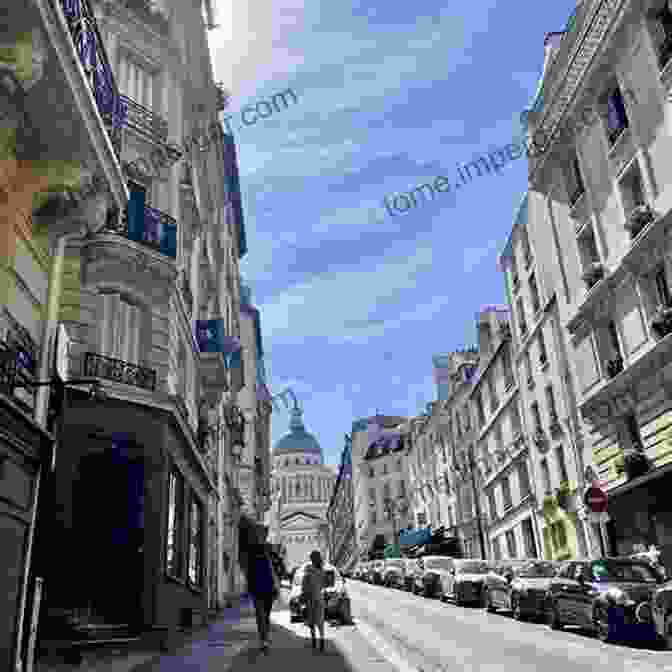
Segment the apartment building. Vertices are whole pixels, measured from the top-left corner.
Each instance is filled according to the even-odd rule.
[[[530,476],[530,444],[525,440],[520,408],[520,396],[514,365],[514,353],[511,335],[509,308],[505,307],[488,307],[477,315],[480,362],[470,393],[472,420],[476,428],[476,443],[475,460],[483,485],[483,505],[487,517],[488,553],[491,559],[540,557],[541,546],[536,518],[534,489]]]
[[[586,424],[585,476],[600,480],[609,493],[609,521],[606,526],[607,553],[628,553],[639,544],[658,544],[668,569],[672,560],[672,517],[663,503],[672,449],[667,438],[670,430],[669,313],[670,264],[665,232],[672,202],[672,192],[667,185],[668,149],[672,142],[667,101],[672,73],[669,33],[672,17],[666,2],[590,2],[577,6],[573,29],[564,36],[546,70],[532,115],[531,132],[547,133],[548,149],[529,163],[530,221],[536,241],[546,240],[541,261],[555,290],[577,394],[577,405]],[[555,140],[553,130],[567,128],[562,142]],[[599,539],[601,530],[594,528],[593,535]]]
[[[352,475],[352,439],[350,435],[346,435],[339,466],[338,473],[331,495],[327,512],[329,557],[331,562],[337,567],[342,570],[348,571],[358,560],[355,532],[354,497]]]
[[[446,505],[445,518],[449,526],[454,527],[464,557],[485,557],[486,550],[482,504],[479,500],[476,480],[477,476],[473,456],[473,448],[475,428],[472,418],[469,396],[479,361],[478,349],[473,347],[450,352],[449,380],[445,392],[447,398],[438,405],[441,421],[440,441],[446,444],[447,461],[443,469],[443,485],[446,495]]]
[[[381,552],[385,545],[393,544],[394,529],[399,530],[409,525],[408,512],[400,505],[408,491],[406,457],[406,440],[399,428],[406,419],[399,416],[378,415],[353,422],[352,437],[352,454],[354,485],[354,501],[357,547],[361,557],[376,549]]]

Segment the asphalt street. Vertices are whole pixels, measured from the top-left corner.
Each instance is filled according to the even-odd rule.
[[[503,670],[519,672],[616,672],[622,670],[632,672],[672,671],[672,651],[662,651],[653,644],[636,646],[604,644],[589,634],[568,628],[562,631],[552,631],[542,622],[517,622],[504,613],[489,614],[482,609],[474,607],[462,607],[396,590],[348,580],[355,625],[349,628],[334,628],[327,631],[336,646],[347,646],[357,653],[350,664],[356,670],[370,669],[361,657],[361,641],[376,650],[381,670],[386,663],[403,672],[499,672]],[[289,627],[306,630],[304,626],[293,624]]]

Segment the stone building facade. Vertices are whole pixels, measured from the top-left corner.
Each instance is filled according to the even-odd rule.
[[[342,570],[349,570],[358,559],[355,532],[354,497],[352,475],[352,438],[346,434],[337,476],[331,495],[327,512],[327,520],[329,527],[329,556],[330,562]]]

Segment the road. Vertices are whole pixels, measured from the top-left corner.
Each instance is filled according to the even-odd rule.
[[[501,613],[489,614],[480,608],[458,607],[453,604],[350,580],[347,585],[351,595],[355,626],[326,628],[331,643],[348,662],[350,668],[357,671],[398,672],[501,672],[507,670],[518,672],[621,672],[652,672],[664,670],[672,672],[672,652],[658,650],[653,646],[637,646],[604,644],[589,634],[573,629],[552,632],[544,623],[518,622]],[[308,630],[301,624],[290,624],[287,608],[280,608],[273,619],[299,636],[309,638]]]

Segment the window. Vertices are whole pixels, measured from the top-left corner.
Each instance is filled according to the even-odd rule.
[[[184,501],[183,481],[179,473],[171,470],[168,481],[168,513],[166,561],[166,571],[173,576],[178,577],[182,575],[182,545],[183,541]]]
[[[465,431],[470,431],[471,427],[471,420],[470,409],[468,404],[466,404],[463,408],[464,421],[464,425]]]
[[[153,101],[154,75],[139,65],[127,55],[123,55],[120,61],[119,76],[118,81],[120,86],[121,92],[130,98],[135,102],[149,109],[152,109]]]
[[[526,229],[523,229],[521,235],[521,242],[526,268],[529,268],[533,260],[532,255],[532,251],[530,246],[529,237]]]
[[[203,508],[200,502],[194,497],[192,497],[191,504],[190,529],[189,562],[189,581],[194,585],[201,586],[203,581]]]
[[[402,460],[401,458],[397,458],[396,463],[396,471],[400,473],[402,472]]]
[[[478,419],[480,426],[484,425],[486,421],[483,404],[482,394],[480,390],[476,394],[476,403],[477,409]]]
[[[492,544],[494,559],[499,562],[502,558],[502,554],[501,543],[500,537],[496,537],[492,539]]]
[[[510,420],[512,432],[513,436],[515,437],[520,434],[522,430],[520,414],[518,406],[517,401],[514,401],[510,408]]]
[[[529,350],[527,350],[524,355],[524,363],[527,382],[528,386],[532,385],[534,381],[532,365],[531,358]]]
[[[427,518],[425,512],[421,512],[417,514],[417,525],[421,527],[426,525]]]
[[[540,462],[541,473],[542,477],[542,482],[544,489],[544,494],[551,494],[551,480],[550,471],[547,459],[543,458]]]
[[[490,400],[490,409],[493,414],[495,412],[499,404],[493,373],[490,372],[487,378],[488,389]]]
[[[382,470],[383,475],[387,475],[388,473],[388,467],[387,463],[384,463],[383,466],[383,472]]]
[[[102,353],[113,358],[120,359],[133,364],[140,364],[140,340],[142,331],[143,315],[143,310],[130,299],[118,293],[104,293],[103,298],[103,319],[101,323],[101,349]]]
[[[576,152],[572,151],[571,155],[564,165],[564,171],[570,208],[574,205],[584,193],[585,189],[578,159]]]
[[[624,419],[628,438],[633,446],[641,446],[642,444],[639,427],[636,417],[633,413],[627,413]]]
[[[536,547],[532,522],[531,518],[527,518],[522,521],[521,527],[526,557],[533,558],[538,557]]]
[[[541,431],[542,427],[541,415],[540,414],[539,403],[535,400],[531,405],[531,410],[535,431]]]
[[[371,477],[372,479],[375,475],[374,467],[373,466],[369,466],[368,471],[370,479]]]
[[[551,424],[558,422],[558,418],[552,383],[545,388],[547,405]]]
[[[373,508],[370,512],[369,518],[370,520],[370,524],[375,525],[377,522],[376,510],[374,509]]]
[[[507,391],[515,384],[511,354],[510,345],[506,344],[502,350],[502,365],[505,382],[505,386]]]
[[[607,118],[607,125],[608,139],[610,146],[613,146],[617,140],[629,125],[624,102],[619,86],[615,86],[612,90],[607,99],[607,107],[608,111]]]
[[[564,451],[564,448],[562,444],[558,444],[555,449],[558,466],[560,477],[561,482],[566,482],[569,480]]]
[[[664,69],[672,56],[672,11],[666,1],[661,11],[654,17],[653,26],[653,38],[658,53],[659,69]]]
[[[606,331],[608,354],[608,358],[610,360],[608,367],[608,374],[612,377],[622,370],[622,360],[621,351],[617,327],[614,321],[610,320],[606,327]],[[621,360],[614,362],[613,366],[610,364],[615,360]]]
[[[494,490],[490,489],[488,493],[489,506],[491,519],[492,521],[496,521],[498,516],[496,501]]]
[[[456,412],[455,419],[455,423],[457,434],[458,437],[462,436],[462,426],[459,412]]]
[[[672,300],[666,274],[665,264],[661,264],[654,274],[654,282],[657,304],[664,307],[670,307],[672,304]]]
[[[620,181],[619,185],[626,217],[629,216],[633,209],[646,203],[645,192],[641,172],[638,161],[635,159],[630,166],[625,174]]]
[[[507,548],[507,552],[510,558],[517,558],[517,550],[516,543],[515,534],[514,530],[509,530],[505,533]]]
[[[373,488],[369,488],[369,506],[375,508],[376,504],[376,496],[375,489]]]
[[[536,275],[532,274],[529,280],[530,291],[532,299],[533,313],[536,314],[540,310],[541,306],[539,292],[535,276]]]
[[[497,451],[503,459],[505,451],[503,435],[501,424],[497,424],[494,431],[496,446]]]
[[[522,336],[524,336],[527,332],[527,326],[526,321],[523,300],[521,296],[517,300],[517,308],[519,324],[519,328]]]
[[[539,358],[540,366],[544,367],[548,360],[548,356],[545,341],[542,330],[540,328],[538,335],[538,345],[540,353]]]
[[[530,484],[529,474],[526,462],[519,462],[518,469],[518,473],[519,487],[521,499],[525,497],[530,494],[531,489]]]
[[[512,508],[512,498],[511,494],[509,478],[507,476],[502,479],[502,491],[504,506],[505,511]]]
[[[390,486],[389,482],[386,482],[383,486],[383,499],[386,500],[390,499]]]
[[[405,482],[402,480],[398,482],[398,494],[400,498],[404,498],[406,495]]]

